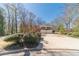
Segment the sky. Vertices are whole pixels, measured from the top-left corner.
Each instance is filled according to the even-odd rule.
[[[63,14],[64,14],[65,6],[65,4],[61,3],[36,3],[38,4],[34,3],[27,3],[29,4],[24,4],[25,8],[32,12],[43,20],[47,22],[49,22],[53,20],[57,17]]]

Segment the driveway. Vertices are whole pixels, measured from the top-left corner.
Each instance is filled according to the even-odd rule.
[[[51,49],[78,49],[79,51],[79,38],[75,38],[62,35],[56,34],[45,34],[47,35],[43,36],[44,40],[44,48]]]

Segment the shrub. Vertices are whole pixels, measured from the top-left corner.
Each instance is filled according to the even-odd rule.
[[[25,35],[23,39],[24,39],[24,43],[25,43],[27,47],[33,47],[37,46],[40,41],[41,37],[40,33],[36,33],[32,32],[34,33],[29,33]]]
[[[75,37],[79,37],[79,32],[72,32],[71,36]]]
[[[73,32],[68,32],[67,35],[72,35]]]
[[[12,35],[8,35],[10,36],[6,37],[5,41],[12,41],[16,42],[20,40],[22,38],[19,36],[24,34],[14,34]]]
[[[23,37],[23,34],[14,34],[9,36],[5,39],[5,41],[11,41],[14,42],[16,44],[16,46],[18,45],[19,47],[23,47],[23,42],[25,44],[26,47],[31,48],[31,47],[36,47],[40,41],[41,38],[41,34],[40,33],[32,32],[32,33],[28,33],[24,35],[24,37]],[[23,41],[21,41],[21,38],[23,37]],[[22,36],[22,37],[21,36]],[[13,46],[13,45],[12,45]]]
[[[72,28],[73,32],[79,32],[79,27],[74,27]]]
[[[65,34],[65,29],[63,24],[62,24],[60,25],[59,26],[59,31],[61,34]]]

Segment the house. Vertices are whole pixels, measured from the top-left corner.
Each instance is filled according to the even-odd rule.
[[[41,30],[41,33],[50,34],[55,33],[55,28],[56,30],[55,26],[47,25],[42,25],[40,26]]]

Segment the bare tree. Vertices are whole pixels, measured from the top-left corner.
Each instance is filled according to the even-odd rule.
[[[7,30],[8,33],[6,34],[10,34],[11,32],[11,16],[9,4],[4,4],[6,11],[6,20],[8,20],[7,23],[8,30],[7,28],[8,32]]]
[[[79,4],[66,4],[65,11],[65,13],[63,17],[64,17],[64,21],[67,29],[70,30],[74,17],[78,15],[79,11],[78,12],[79,6]]]

